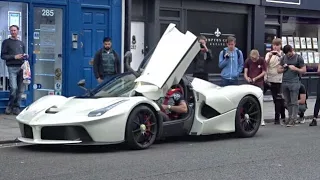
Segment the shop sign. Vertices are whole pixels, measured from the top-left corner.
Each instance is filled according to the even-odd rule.
[[[230,34],[222,33],[218,27],[215,32],[211,33],[209,32],[205,32],[199,33],[207,37],[207,42],[209,46],[214,47],[226,47],[227,39],[228,36],[235,36],[235,34]]]
[[[266,2],[273,3],[285,4],[300,5],[301,4],[301,0],[266,0]]]

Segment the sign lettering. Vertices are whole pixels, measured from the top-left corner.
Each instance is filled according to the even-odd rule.
[[[46,9],[42,9],[41,13],[42,11],[42,16],[54,16],[54,10]]]

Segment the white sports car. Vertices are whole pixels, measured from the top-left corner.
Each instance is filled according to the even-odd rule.
[[[170,24],[154,50],[143,60],[140,70],[136,72],[129,68],[131,72],[120,74],[104,82],[93,90],[88,90],[85,95],[77,97],[68,97],[53,95],[48,95],[36,101],[22,111],[16,118],[19,124],[21,133],[20,141],[33,144],[110,144],[125,143],[133,149],[144,149],[153,144],[155,140],[170,136],[195,135],[207,135],[234,132],[241,137],[252,137],[258,132],[263,116],[263,93],[261,89],[252,85],[245,85],[221,87],[201,79],[189,77],[184,75],[188,67],[200,49],[196,36],[190,32],[182,33],[177,29],[174,24]],[[179,120],[164,121],[158,101],[165,95],[172,85],[177,85],[181,88],[188,107],[188,112]],[[80,81],[78,85],[84,89],[84,81]],[[130,53],[126,53],[126,58],[130,60]]]

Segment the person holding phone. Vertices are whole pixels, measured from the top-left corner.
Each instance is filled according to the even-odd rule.
[[[6,39],[2,42],[1,53],[1,59],[5,60],[7,68],[8,68],[9,78],[10,94],[9,101],[8,105],[5,111],[6,114],[10,114],[12,113],[17,116],[20,112],[20,105],[21,97],[23,93],[24,89],[23,78],[23,71],[21,68],[22,64],[23,64],[25,59],[28,59],[29,56],[26,54],[26,50],[25,45],[22,41],[18,39],[19,30],[19,26],[13,25],[9,27],[11,36],[10,38]]]
[[[219,55],[219,67],[222,71],[221,72],[221,86],[236,85],[238,85],[238,80],[240,73],[242,73],[244,65],[244,60],[242,51],[236,47],[236,38],[230,35],[227,39],[227,47],[222,50]]]
[[[208,62],[212,60],[212,54],[211,50],[207,48],[206,44],[207,40],[205,36],[202,35],[198,37],[198,41],[200,45],[200,50],[196,56],[193,61],[194,65],[194,69],[193,76],[194,77],[208,81],[209,81],[207,66],[208,68]]]
[[[267,53],[265,57],[266,62],[267,66],[267,69],[265,77],[265,81],[264,85],[265,87],[265,91],[270,88],[275,108],[275,119],[274,123],[276,124],[280,124],[280,117],[283,122],[284,122],[285,118],[285,111],[284,100],[282,96],[282,92],[281,89],[283,73],[278,73],[278,66],[280,63],[280,58],[285,55],[284,54],[281,49],[282,44],[282,39],[278,38],[272,40],[272,51]]]
[[[291,45],[287,45],[283,47],[283,51],[285,55],[281,58],[280,63],[278,67],[278,73],[283,73],[282,85],[282,89],[285,101],[288,110],[289,118],[285,123],[288,126],[286,127],[290,127],[294,126],[297,119],[299,107],[298,100],[299,90],[301,82],[300,76],[305,73],[306,73],[306,65],[305,65],[303,57],[300,55],[295,53]]]

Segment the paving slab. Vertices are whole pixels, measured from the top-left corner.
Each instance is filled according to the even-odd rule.
[[[20,135],[20,131],[18,125],[18,124],[15,119],[15,116],[11,115],[8,115],[0,114],[0,144],[15,142],[17,141],[16,138]],[[266,123],[270,123],[274,122],[274,105],[271,97],[267,96],[265,97],[264,108],[264,118]],[[312,118],[313,110],[316,98],[312,97],[307,100],[308,108],[305,114],[307,118],[308,119]],[[285,115],[288,115],[287,111]]]

